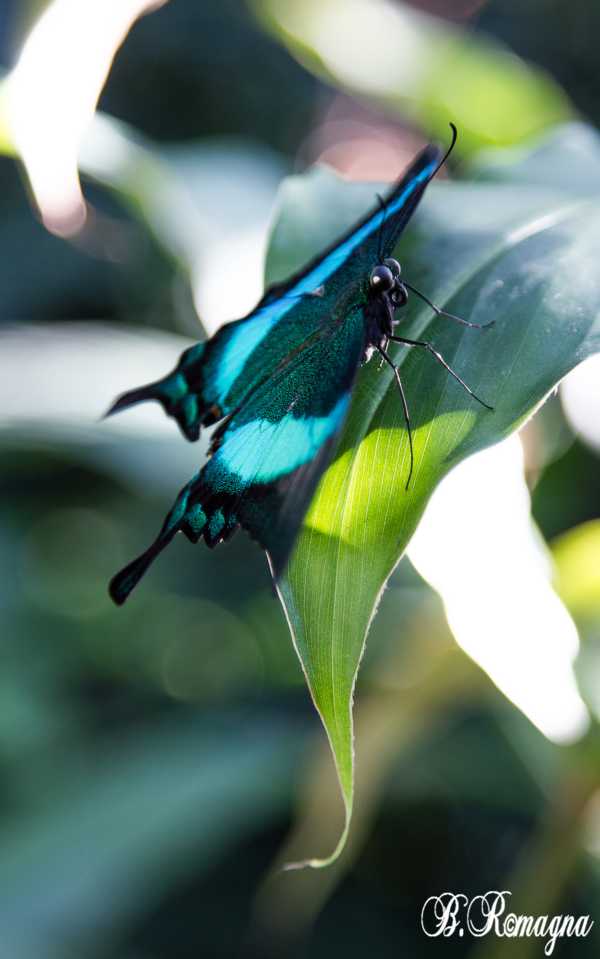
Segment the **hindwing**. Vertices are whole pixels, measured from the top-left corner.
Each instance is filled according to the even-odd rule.
[[[353,384],[365,347],[365,327],[362,306],[355,306],[309,338],[298,352],[288,358],[213,435],[209,460],[200,472],[182,489],[159,534],[149,549],[114,578],[110,589],[113,599],[120,605],[161,550],[179,530],[195,543],[202,535],[210,547],[226,539],[241,525],[269,554],[276,577],[283,571],[301,524],[320,478],[330,461],[349,407]]]

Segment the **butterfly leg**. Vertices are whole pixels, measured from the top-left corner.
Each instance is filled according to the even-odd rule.
[[[414,459],[412,433],[408,406],[398,368],[393,362],[385,350],[380,347],[377,348],[383,358],[393,370],[400,395],[406,425],[408,434],[410,455],[410,469],[405,489],[408,490],[413,471]]]
[[[387,206],[385,201],[381,195],[377,192],[376,196],[382,213],[382,218],[378,233],[377,244],[378,248],[377,253],[377,259],[378,263],[383,263],[383,227],[387,217]]]
[[[489,328],[495,324],[495,319],[483,324],[479,324],[467,321],[460,317],[450,313],[437,306],[432,301],[404,279],[402,279],[402,284],[422,299],[434,312],[437,316],[449,318],[463,325],[471,328],[482,329]]]
[[[382,369],[384,364],[385,358],[382,354],[386,351],[389,341],[387,337],[383,342],[378,348],[378,350],[382,356],[379,365],[378,370]]]
[[[434,356],[434,357],[460,385],[464,388],[467,393],[488,410],[493,411],[495,408],[488,404],[473,392],[470,388],[454,370],[449,365],[438,351],[427,341],[416,341],[396,336],[389,336],[392,341],[401,343],[410,346],[415,346],[424,348]]]

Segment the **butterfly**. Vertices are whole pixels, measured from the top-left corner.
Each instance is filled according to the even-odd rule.
[[[458,135],[452,123],[452,142],[445,154],[433,143],[424,148],[385,198],[378,197],[378,206],[314,259],[284,282],[271,286],[249,315],[221,327],[210,339],[186,349],[174,370],[158,382],[122,394],[106,413],[112,415],[145,400],[157,400],[189,441],[197,440],[202,427],[219,423],[212,436],[206,465],[182,488],[153,544],[111,580],[109,591],[116,604],[122,604],[161,551],[179,531],[194,543],[202,536],[209,547],[224,542],[241,526],[266,550],[276,580],[284,570],[306,512],[321,477],[335,453],[336,444],[345,421],[359,367],[377,353],[392,370],[399,393],[410,445],[409,485],[413,467],[413,449],[409,410],[400,375],[387,349],[391,341],[427,350],[474,399],[491,410],[467,385],[429,342],[396,336],[397,312],[407,304],[409,291],[422,298],[435,313],[471,327],[482,327],[442,310],[402,277],[400,264],[390,255],[430,182],[451,153]]]

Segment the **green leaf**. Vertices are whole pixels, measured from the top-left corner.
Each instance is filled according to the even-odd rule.
[[[401,557],[437,483],[458,461],[514,432],[573,366],[600,348],[600,275],[597,264],[600,241],[600,195],[596,178],[589,177],[591,150],[600,168],[600,139],[580,127],[570,126],[558,131],[527,158],[520,154],[513,183],[506,163],[498,180],[480,164],[476,180],[433,184],[396,252],[408,280],[452,312],[479,324],[495,319],[495,326],[485,331],[468,329],[435,316],[413,296],[401,330],[410,338],[431,340],[470,387],[496,408],[491,413],[472,400],[426,351],[401,347],[395,350],[411,412],[415,450],[415,469],[409,493],[405,489],[409,464],[408,442],[399,398],[389,370],[373,362],[363,367],[336,460],[325,475],[310,510],[280,592],[307,683],[330,740],[345,804],[345,828],[336,850],[327,858],[306,861],[316,867],[332,862],[343,849],[351,817],[353,796],[353,748],[352,703],[354,685],[368,627],[387,579]],[[279,220],[274,231],[267,269],[270,280],[281,278],[325,245],[372,203],[377,187],[345,183],[327,170],[319,169],[285,183]],[[582,136],[587,144],[586,160],[579,170],[573,143]],[[538,157],[544,156],[542,183],[535,180]]]
[[[461,132],[460,149],[469,153],[484,145],[508,145],[567,118],[572,111],[566,96],[557,84],[540,69],[524,62],[491,38],[473,29],[467,31],[406,4],[369,0],[252,0],[252,7],[262,24],[275,35],[306,68],[336,85],[368,98],[441,135],[447,131],[448,119],[453,119]]]

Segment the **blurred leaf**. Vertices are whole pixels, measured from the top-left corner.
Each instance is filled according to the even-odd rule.
[[[86,207],[79,183],[77,166],[79,149],[86,129],[93,117],[98,99],[115,55],[133,24],[140,16],[163,5],[167,0],[128,0],[124,3],[108,5],[99,0],[89,0],[85,7],[67,0],[54,0],[47,4],[31,28],[0,96],[5,102],[11,134],[24,166],[42,220],[49,231],[64,237],[72,236],[80,231],[86,220]],[[60,102],[60,111],[54,108]]]
[[[551,585],[551,564],[547,548],[532,520],[530,496],[524,473],[523,447],[517,434],[462,461],[437,487],[408,549],[409,560],[443,600],[446,618],[458,644],[488,675],[513,704],[547,737],[561,744],[579,739],[589,724],[589,716],[576,686],[573,665],[579,647],[576,627]]]
[[[577,622],[582,640],[576,667],[581,692],[596,718],[600,716],[600,520],[592,520],[578,525],[556,538],[552,545],[555,573],[555,587]]]
[[[600,615],[600,520],[595,520],[580,525],[557,538],[553,544],[553,552],[556,574],[556,586],[557,590],[571,611],[580,618],[594,619]]]
[[[544,138],[534,145],[521,145],[503,150],[481,150],[474,159],[470,168],[470,175],[479,181],[490,180],[494,182],[505,180],[513,184],[518,183],[556,188],[584,196],[600,190],[600,166],[598,162],[598,135],[595,129],[583,122],[569,122],[554,130],[551,136]],[[573,175],[575,169],[578,176]]]
[[[98,111],[90,125],[80,153],[79,161],[82,173],[119,194],[129,206],[147,225],[157,240],[179,265],[193,272],[198,267],[201,257],[224,227],[244,229],[265,219],[269,200],[285,169],[282,157],[254,141],[231,138],[207,138],[179,144],[165,145],[152,140],[122,121]]]
[[[7,108],[7,92],[6,85],[0,82],[0,152],[10,155],[14,155],[14,147],[8,121]]]
[[[81,148],[79,162],[82,173],[119,194],[138,217],[144,221],[156,239],[180,266],[190,269],[198,255],[198,246],[203,224],[197,208],[184,181],[161,154],[157,145],[123,122],[99,112],[95,114]]]
[[[132,305],[126,296],[139,274],[140,297],[147,310],[152,305],[156,321],[198,338],[198,312],[209,334],[234,316],[244,315],[260,297],[262,266],[273,197],[287,166],[281,156],[256,141],[233,138],[206,138],[178,144],[159,144],[120,120],[99,112],[93,117],[79,152],[79,169],[87,182],[86,195],[93,205],[100,199],[100,212],[90,217],[83,232],[72,245],[61,242],[40,227],[23,201],[16,214],[6,212],[0,230],[0,242],[9,250],[15,268],[2,278],[2,308],[11,319],[48,310],[48,302],[58,301],[63,311],[67,290],[80,301],[86,294],[94,305],[78,311],[86,315],[105,315],[101,302],[105,286],[127,279],[129,285],[120,293],[131,315]],[[14,142],[4,137],[6,80],[0,80],[0,154],[14,155]],[[108,199],[97,185],[112,193],[118,203],[108,217],[102,210]],[[31,249],[35,251],[37,284],[30,284]],[[235,259],[237,284],[228,283],[231,260]],[[123,218],[121,208],[133,218],[133,224]],[[196,309],[188,301],[188,281]],[[16,196],[21,195],[21,185],[15,177]]]
[[[280,593],[313,698],[330,738],[346,807],[346,826],[334,857],[343,847],[351,815],[353,790],[352,693],[366,633],[384,584],[405,549],[435,486],[454,464],[516,430],[571,368],[600,347],[600,280],[597,269],[597,251],[600,240],[600,197],[574,195],[563,189],[509,182],[506,173],[502,182],[434,184],[397,252],[409,280],[451,311],[480,324],[494,318],[497,326],[487,331],[470,330],[436,318],[414,298],[405,322],[407,336],[430,339],[474,390],[496,406],[493,413],[478,406],[424,351],[396,351],[410,407],[415,443],[415,470],[409,494],[405,490],[409,461],[408,442],[396,388],[388,372],[372,362],[362,371],[337,458],[324,478],[310,511]],[[345,184],[324,169],[286,183],[268,265],[269,280],[278,278],[298,266],[373,203],[374,186]],[[567,161],[580,190],[581,178],[560,134],[547,145],[558,169]],[[314,866],[330,860],[311,860]]]
[[[69,944],[76,938],[81,956],[101,938],[131,920],[187,873],[208,870],[239,841],[285,808],[291,770],[303,744],[303,727],[262,716],[245,717],[245,732],[237,719],[203,724],[172,722],[134,731],[102,756],[95,752],[68,768],[58,767],[40,795],[40,808],[19,821],[4,822],[0,837],[3,852],[0,867],[2,947],[14,959],[44,956],[50,941],[57,957],[71,955]]]
[[[252,7],[267,29],[276,35],[309,70],[353,92],[367,96],[438,133],[446,133],[449,118],[455,122],[461,132],[460,149],[470,152],[485,144],[511,144],[566,118],[571,111],[565,95],[546,73],[523,62],[499,44],[473,31],[467,32],[399,2],[391,4],[382,0],[289,0],[285,4],[272,0],[252,0]]]

